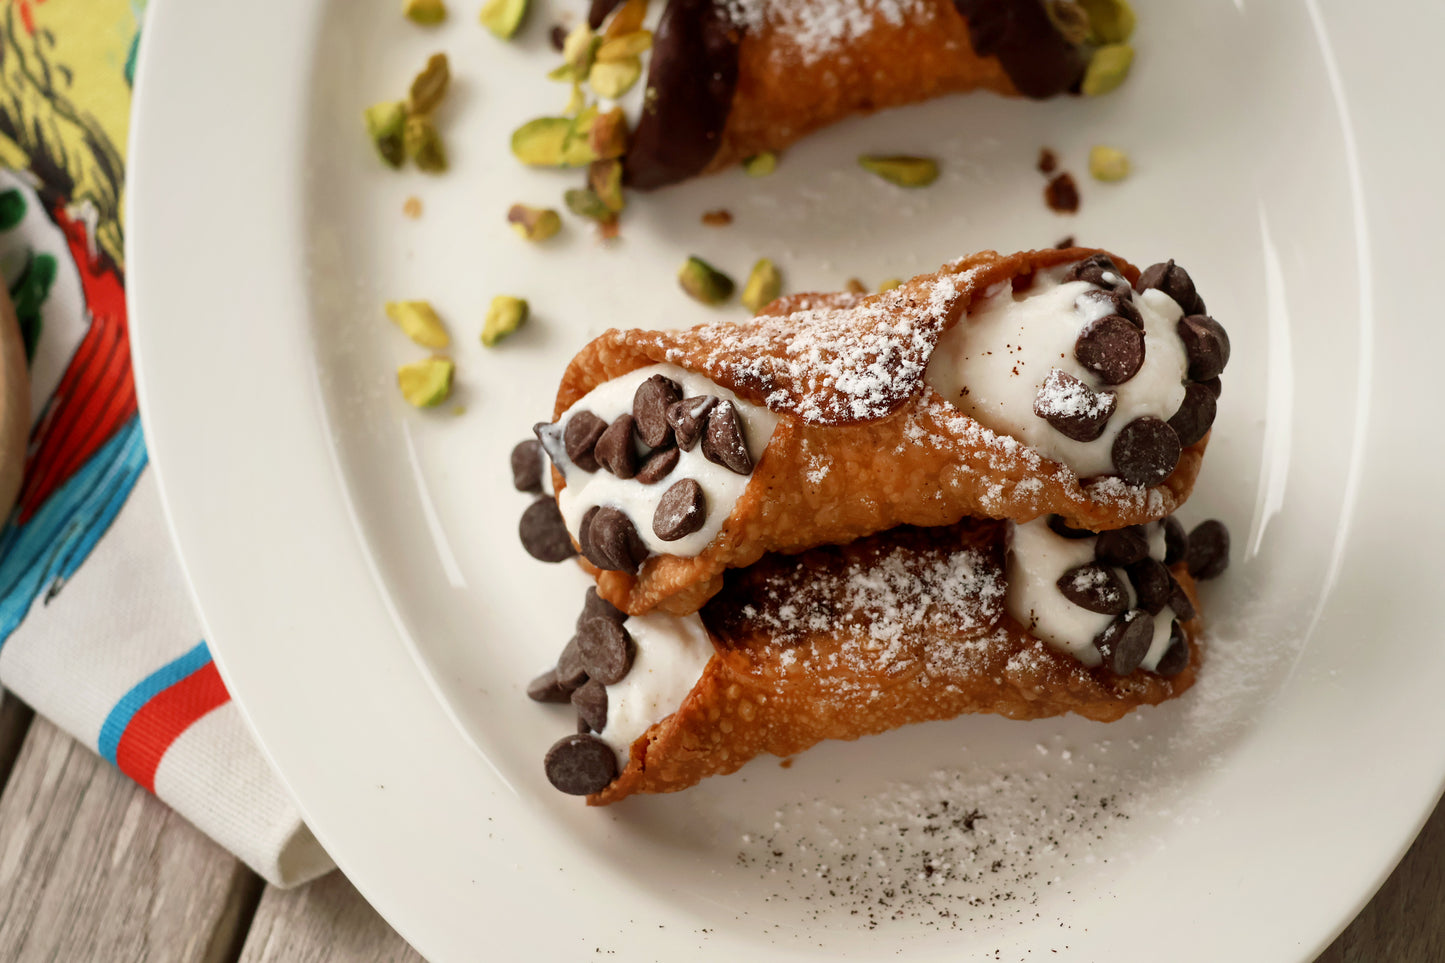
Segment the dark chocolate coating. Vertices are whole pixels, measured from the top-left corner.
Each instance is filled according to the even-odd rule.
[[[953,0],[954,7],[968,22],[970,39],[977,55],[997,57],[1013,84],[1026,97],[1041,99],[1077,89],[1089,61],[1085,52],[1067,41],[1055,28],[1046,11],[1042,0]]]

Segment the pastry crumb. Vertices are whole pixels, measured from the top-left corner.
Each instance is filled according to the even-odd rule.
[[[704,212],[701,216],[701,221],[704,225],[712,227],[724,227],[733,223],[733,216],[729,210],[723,209],[717,209]]]
[[[422,202],[417,196],[410,196],[405,200],[402,211],[405,216],[411,219],[418,219],[422,216],[423,208]]]

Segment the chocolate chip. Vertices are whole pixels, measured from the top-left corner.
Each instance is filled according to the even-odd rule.
[[[654,375],[638,386],[634,396],[632,413],[636,421],[639,435],[644,444],[651,448],[663,447],[672,441],[673,431],[667,420],[667,408],[682,398],[682,389],[676,382],[662,375]]]
[[[574,413],[569,417],[563,432],[565,451],[569,459],[583,471],[595,472],[599,467],[594,454],[595,444],[608,426],[603,420],[588,410],[583,410]]]
[[[602,732],[606,727],[608,708],[606,686],[597,679],[589,679],[586,683],[571,694],[571,703],[581,717],[594,732]]]
[[[595,736],[580,733],[567,736],[557,742],[547,751],[544,761],[544,769],[549,782],[560,791],[574,795],[586,795],[602,791],[617,777],[618,763],[616,755],[610,746]]]
[[[730,401],[723,401],[714,407],[708,416],[706,429],[702,441],[702,452],[708,460],[720,465],[739,475],[748,476],[752,471],[753,463],[747,447],[737,410]]]
[[[1047,184],[1044,192],[1046,203],[1051,210],[1060,213],[1076,213],[1079,206],[1079,195],[1076,182],[1068,172],[1062,172],[1053,177]]]
[[[707,416],[719,400],[714,396],[694,396],[672,404],[668,407],[666,415],[667,422],[673,429],[678,446],[684,451],[691,451],[696,445],[705,431]]]
[[[1074,355],[1081,364],[1099,377],[1105,384],[1114,385],[1128,381],[1138,372],[1144,361],[1145,349],[1143,333],[1126,319],[1117,315],[1109,315],[1086,324],[1076,340]]]
[[[1118,615],[1128,609],[1128,598],[1126,588],[1121,578],[1110,568],[1094,563],[1088,563],[1071,569],[1058,578],[1056,584],[1062,594],[1071,602],[1090,611],[1102,614]]]
[[[1201,314],[1190,314],[1180,319],[1175,327],[1183,343],[1188,361],[1188,375],[1191,380],[1202,382],[1217,378],[1227,365],[1231,352],[1229,338],[1223,326],[1209,316]]]
[[[579,629],[577,640],[582,663],[590,679],[605,685],[610,685],[621,681],[630,669],[635,655],[635,644],[620,622],[605,618],[593,618],[584,623]]]
[[[1136,327],[1142,330],[1144,326],[1143,317],[1137,305],[1133,302],[1131,289],[1122,284],[1118,290],[1112,291],[1090,290],[1081,295],[1076,303],[1082,309],[1089,309],[1090,313],[1101,314],[1095,305],[1106,305],[1102,314],[1116,314],[1123,317]]]
[[[1201,523],[1189,533],[1185,559],[1189,573],[1196,579],[1212,579],[1223,573],[1227,567],[1230,543],[1228,531],[1222,522],[1212,519]]]
[[[588,588],[585,597],[583,609],[575,625],[579,630],[583,623],[594,618],[605,618],[621,624],[627,618],[627,614],[602,597],[594,586]]]
[[[1142,273],[1135,287],[1140,293],[1151,288],[1160,290],[1171,298],[1179,305],[1186,315],[1204,312],[1204,306],[1188,273],[1172,260],[1152,265]]]
[[[1108,564],[1122,567],[1130,565],[1148,557],[1150,548],[1146,529],[1141,524],[1125,528],[1100,533],[1096,547],[1096,555],[1099,560]]]
[[[576,721],[576,731],[580,734],[587,734],[593,732],[589,724],[578,714]]]
[[[1217,401],[1221,395],[1222,391],[1222,383],[1219,377],[1215,377],[1197,383],[1208,389]]]
[[[1169,604],[1173,587],[1173,580],[1167,568],[1159,560],[1146,557],[1127,566],[1127,573],[1136,593],[1136,606],[1152,615],[1156,614]]]
[[[1073,528],[1066,523],[1062,516],[1055,514],[1049,516],[1046,523],[1053,532],[1061,537],[1068,539],[1079,539],[1095,537],[1096,533],[1085,529]]]
[[[676,466],[680,458],[680,450],[675,447],[654,450],[646,457],[637,471],[636,480],[643,484],[652,484],[667,476]]]
[[[568,642],[559,656],[555,671],[556,680],[561,688],[569,693],[587,682],[587,674],[582,664],[581,654],[578,637],[574,635]]]
[[[527,696],[534,701],[545,703],[564,703],[569,701],[568,691],[558,683],[555,669],[548,669],[530,682],[527,688]]]
[[[1094,640],[1094,644],[1104,658],[1104,664],[1116,675],[1127,676],[1137,669],[1147,654],[1153,640],[1153,618],[1146,612],[1140,609],[1131,609],[1112,621]]]
[[[1117,472],[1129,485],[1148,486],[1161,482],[1170,475],[1178,463],[1181,452],[1178,435],[1168,424],[1157,418],[1146,416],[1129,423],[1116,437],[1112,447],[1112,457]]]
[[[1187,536],[1181,524],[1170,515],[1162,520],[1163,530],[1166,548],[1164,561],[1167,566],[1171,566],[1182,560],[1185,556],[1187,545]]]
[[[658,538],[669,542],[678,540],[702,528],[706,520],[706,500],[704,492],[696,479],[684,478],[671,486],[660,499],[653,519],[653,529]]]
[[[577,535],[577,543],[582,555],[595,566],[605,569],[610,562],[603,556],[599,554],[591,533],[592,524],[600,510],[600,506],[593,506],[584,513],[579,525]]]
[[[538,498],[524,511],[519,524],[519,536],[525,550],[533,557],[541,561],[554,563],[563,561],[577,554],[554,499],[544,496]]]
[[[1166,678],[1176,676],[1186,668],[1190,659],[1190,652],[1188,643],[1180,623],[1176,620],[1171,625],[1171,637],[1169,646],[1161,657],[1155,669],[1156,674]]]
[[[545,469],[545,457],[541,443],[534,439],[528,439],[517,444],[511,452],[510,463],[513,476],[514,487],[520,492],[539,493],[542,488],[542,476]]]
[[[1188,621],[1194,618],[1197,614],[1193,604],[1181,583],[1170,574],[1171,589],[1168,603],[1176,618],[1182,621]]]
[[[1168,423],[1176,432],[1181,446],[1189,446],[1201,440],[1208,432],[1216,416],[1217,408],[1215,397],[1205,385],[1191,382],[1185,386],[1185,396],[1177,412],[1170,418]]]
[[[1064,281],[1082,280],[1106,289],[1112,289],[1124,281],[1123,273],[1107,254],[1094,254],[1072,265],[1064,276]],[[1106,279],[1105,274],[1111,275],[1112,279]]]
[[[643,560],[648,556],[648,551],[631,520],[620,510],[607,506],[599,509],[587,530],[592,552],[588,557],[596,565],[604,570],[623,571],[635,574]]]
[[[1056,430],[1070,439],[1081,442],[1092,442],[1101,435],[1117,405],[1117,396],[1112,392],[1096,392],[1082,381],[1054,367],[1039,388],[1033,406],[1034,413],[1045,420]]]
[[[601,466],[620,479],[630,479],[637,473],[638,459],[633,437],[636,421],[632,414],[622,414],[601,435],[594,446],[594,457]]]

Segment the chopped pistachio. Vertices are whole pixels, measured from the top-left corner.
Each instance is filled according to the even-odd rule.
[[[620,157],[627,151],[628,131],[625,113],[620,107],[613,110],[599,114],[593,122],[588,132],[588,145],[598,160],[607,160]]]
[[[1135,14],[1127,0],[1077,0],[1088,14],[1090,30],[1089,39],[1095,43],[1104,44],[1122,43],[1128,41],[1132,35],[1136,22]]]
[[[369,135],[382,159],[392,168],[400,168],[405,158],[403,133],[407,115],[406,104],[401,101],[388,101],[372,105],[365,112],[365,121]]]
[[[878,288],[878,292],[882,293],[893,290],[899,287],[903,284],[903,280],[895,277],[886,279],[881,282]]]
[[[574,116],[582,111],[586,105],[586,98],[580,83],[573,82],[566,105],[563,110],[564,115],[570,115]]]
[[[1091,176],[1100,181],[1112,182],[1124,179],[1130,173],[1130,163],[1127,155],[1119,149],[1104,145],[1096,145],[1091,148],[1089,155],[1089,169]]]
[[[860,278],[854,277],[846,281],[845,289],[850,293],[858,295],[868,294],[867,286]]]
[[[561,219],[557,211],[549,208],[535,208],[520,204],[514,204],[508,211],[507,220],[517,234],[529,241],[539,242],[555,236],[561,230]]]
[[[480,23],[498,39],[508,40],[515,35],[525,18],[529,8],[529,0],[488,0],[480,10]]]
[[[432,113],[444,98],[450,81],[449,63],[445,53],[438,53],[431,56],[425,66],[412,81],[409,94],[408,109],[410,113],[423,115]]]
[[[651,48],[653,39],[652,32],[645,30],[638,30],[603,42],[596,52],[596,61],[601,62],[617,61],[637,56]]]
[[[937,163],[930,158],[902,155],[881,156],[877,155],[864,155],[859,157],[858,162],[864,169],[900,187],[911,188],[925,187],[931,184],[937,179],[939,172]]]
[[[748,158],[742,163],[746,174],[751,177],[763,177],[772,174],[776,169],[778,161],[777,153],[766,151]]]
[[[406,401],[418,408],[435,407],[443,403],[450,394],[455,370],[454,364],[449,358],[434,356],[423,360],[400,366],[397,371],[397,380],[402,394]]]
[[[565,63],[573,68],[575,78],[587,78],[595,58],[596,52],[602,41],[586,23],[582,23],[569,32],[564,42],[563,55]]]
[[[1133,48],[1124,42],[1099,47],[1095,51],[1085,72],[1081,87],[1082,93],[1087,96],[1097,96],[1109,93],[1121,85],[1128,75],[1134,54]]]
[[[576,82],[576,72],[570,63],[563,63],[546,74],[547,79],[557,81],[561,81]]]
[[[612,213],[619,213],[625,208],[625,200],[622,189],[622,163],[618,159],[593,162],[589,169],[589,187]]]
[[[433,25],[441,23],[445,20],[447,13],[443,0],[404,0],[403,7],[404,16],[411,21],[420,25]]]
[[[1090,19],[1084,8],[1074,0],[1046,0],[1045,10],[1054,27],[1065,41],[1073,45],[1083,44],[1089,35]]]
[[[645,20],[649,4],[647,0],[627,0],[609,21],[604,33],[604,40],[610,40],[640,30]]]
[[[615,213],[592,189],[570,189],[563,193],[567,209],[577,216],[600,222],[615,219]]]
[[[386,315],[413,341],[424,347],[439,349],[450,346],[450,337],[443,323],[429,302],[424,300],[387,302],[385,306]]]
[[[525,299],[505,295],[493,298],[486,316],[480,342],[487,347],[493,347],[518,330],[529,318],[529,305]]]
[[[588,83],[599,96],[613,100],[620,98],[637,83],[643,73],[640,59],[634,56],[612,61],[598,61],[591,68],[588,78]]]
[[[770,259],[760,259],[754,265],[745,283],[741,296],[742,303],[750,311],[755,314],[780,295],[782,284],[781,274]]]
[[[420,170],[430,173],[444,172],[448,166],[445,150],[439,133],[429,117],[424,115],[414,115],[407,118],[404,130],[404,144],[406,156],[412,160]]]
[[[719,305],[730,299],[735,289],[735,284],[733,280],[698,257],[689,257],[678,273],[679,282],[685,292],[694,299],[708,305]]]
[[[556,117],[537,118],[523,125],[514,132],[511,139],[512,153],[527,166],[555,167],[583,167],[597,159],[589,145],[587,136],[595,119],[584,111],[578,118]],[[578,126],[585,120],[586,131],[579,137]]]

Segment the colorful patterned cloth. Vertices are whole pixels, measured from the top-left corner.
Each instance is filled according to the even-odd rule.
[[[34,426],[19,503],[0,534],[0,683],[158,796],[274,884],[298,884],[332,867],[254,743],[212,662],[169,539],[138,419],[124,301],[123,220],[124,160],[131,82],[144,0],[0,0],[0,274],[15,305],[31,367]]]

